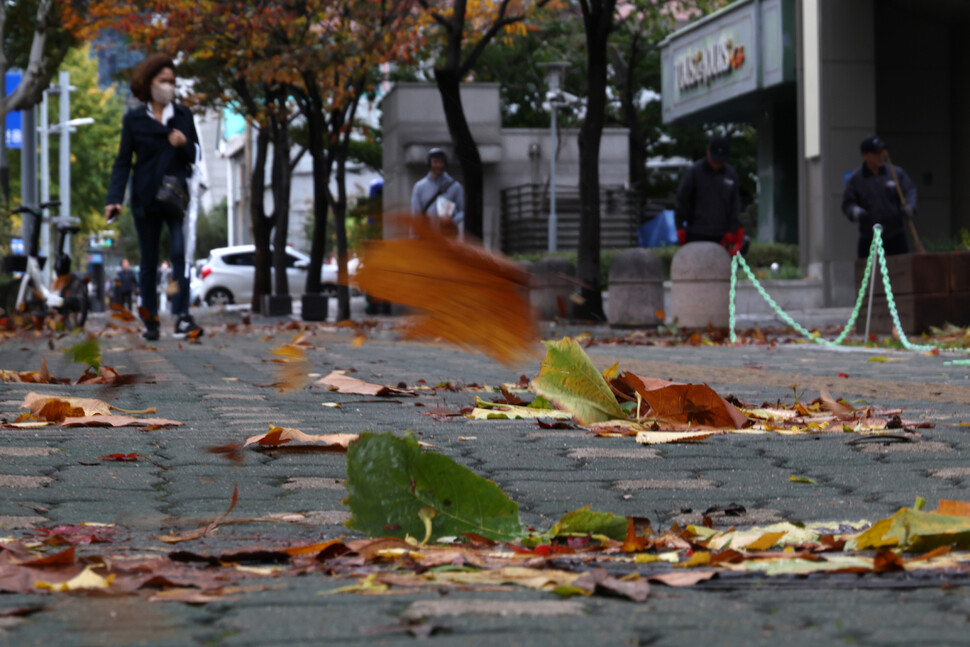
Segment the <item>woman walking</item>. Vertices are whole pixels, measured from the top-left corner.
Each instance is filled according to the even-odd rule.
[[[173,313],[176,317],[174,338],[199,337],[203,332],[189,314],[189,282],[185,267],[185,245],[182,225],[189,199],[188,184],[192,164],[199,158],[198,137],[190,110],[174,102],[175,88],[175,64],[169,56],[157,52],[139,65],[131,82],[131,93],[145,104],[129,110],[124,116],[119,151],[113,166],[106,202],[105,215],[110,224],[120,215],[129,175],[133,175],[130,201],[140,247],[139,287],[143,302],[139,312],[145,324],[145,340],[156,340],[160,337],[157,290],[160,235],[164,224],[169,228],[172,273],[177,278],[179,290],[173,298]]]

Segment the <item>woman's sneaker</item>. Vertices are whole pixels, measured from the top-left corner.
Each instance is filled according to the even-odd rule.
[[[204,330],[198,325],[190,315],[182,315],[177,321],[175,325],[175,330],[173,337],[177,339],[194,338],[200,337],[204,334]]]

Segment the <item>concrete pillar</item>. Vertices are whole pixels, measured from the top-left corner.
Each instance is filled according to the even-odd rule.
[[[683,246],[674,256],[671,267],[671,316],[677,319],[679,326],[684,329],[697,329],[711,327],[726,328],[729,321],[729,286],[731,259],[726,250],[715,242],[694,242]]]
[[[572,311],[572,303],[570,296],[577,291],[578,284],[575,278],[576,273],[575,266],[569,261],[563,258],[550,256],[539,260],[532,265],[532,287],[530,293],[530,301],[540,320],[551,320],[561,317],[569,317]]]
[[[663,309],[664,301],[663,283],[664,275],[663,262],[649,249],[635,248],[626,250],[616,256],[610,266],[609,279],[609,292],[606,315],[611,326],[625,327],[650,326],[660,323],[655,312]]]

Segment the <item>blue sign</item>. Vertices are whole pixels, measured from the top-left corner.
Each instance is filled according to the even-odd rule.
[[[22,146],[23,136],[21,122],[21,115],[20,111],[12,111],[7,113],[5,131],[6,147],[9,149],[20,149]],[[22,75],[18,72],[7,72],[5,78],[5,86],[6,96],[10,96],[20,83]]]

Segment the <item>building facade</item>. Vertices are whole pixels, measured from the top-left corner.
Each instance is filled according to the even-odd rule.
[[[970,21],[970,3],[959,0],[741,0],[671,35],[662,45],[664,121],[705,122],[749,121],[757,126],[759,142],[759,237],[799,243],[803,271],[824,281],[827,305],[850,305],[855,293],[853,266],[858,229],[840,211],[846,175],[860,166],[859,142],[868,134],[877,134],[886,141],[893,163],[905,169],[916,184],[919,196],[916,226],[923,241],[943,243],[970,226],[970,146],[970,92],[965,79],[970,52],[959,44]]]
[[[466,117],[479,149],[484,168],[484,211],[483,234],[485,246],[501,250],[502,194],[503,189],[525,185],[547,185],[550,175],[550,149],[555,148],[557,157],[556,187],[579,187],[578,130],[562,129],[558,133],[553,147],[549,129],[502,128],[499,85],[492,83],[467,83],[462,86],[461,95]],[[384,187],[384,209],[388,212],[409,210],[412,189],[415,183],[428,173],[427,152],[431,147],[441,147],[449,156],[448,173],[460,181],[461,170],[454,153],[438,89],[432,83],[398,83],[389,91],[382,104]],[[602,186],[625,186],[628,178],[628,140],[626,128],[605,128],[603,134],[600,158],[600,178]]]

